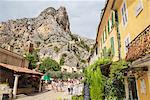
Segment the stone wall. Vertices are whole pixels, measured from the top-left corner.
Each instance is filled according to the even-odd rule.
[[[3,63],[12,65],[22,67],[28,67],[28,61],[24,59],[25,58],[21,56],[8,50],[7,50],[0,48],[0,63]]]

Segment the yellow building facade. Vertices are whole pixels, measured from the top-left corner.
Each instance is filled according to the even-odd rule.
[[[109,0],[106,4],[105,8],[102,11],[101,19],[100,23],[98,27],[97,39],[98,47],[98,52],[100,57],[104,57],[108,56],[111,51],[111,55],[114,62],[115,61],[119,60],[118,57],[119,59],[118,55],[119,57],[118,52],[118,46],[117,31],[115,21],[115,12],[112,10],[111,9],[112,3],[113,5],[113,0]]]
[[[125,59],[125,57],[127,61],[131,61],[131,63],[132,63],[130,67],[134,69],[130,70],[128,70],[126,79],[128,80],[128,84],[126,86],[126,92],[129,92],[126,94],[126,98],[133,99],[145,100],[149,100],[150,96],[150,75],[149,77],[150,71],[149,73],[150,65],[150,60],[147,58],[143,58],[148,55],[149,55],[150,51],[150,50],[146,48],[149,48],[150,46],[146,46],[150,44],[150,43],[148,39],[150,36],[149,28],[150,22],[150,0],[117,0],[114,2],[113,9],[117,11],[119,24],[118,23],[120,35],[121,49],[121,58]],[[146,69],[148,70],[143,70],[144,67],[148,68]],[[146,52],[147,52],[145,55],[143,54]],[[142,51],[143,49],[143,53],[141,53]],[[135,57],[138,56],[139,54],[139,57]]]
[[[126,56],[127,51],[125,49],[126,45],[125,42],[127,38],[129,38],[129,42],[130,42],[138,36],[144,29],[150,25],[150,0],[116,0],[115,5],[114,3],[114,8],[112,9],[117,10],[118,14],[119,25],[119,29],[121,36],[120,34],[121,40],[120,38],[121,42],[121,57],[123,58],[127,57]],[[126,11],[121,11],[125,8],[122,7],[125,6]],[[127,19],[127,21],[122,21],[124,20],[122,19]],[[123,18],[123,16],[127,16],[125,17]],[[125,13],[124,15],[122,14]]]
[[[101,57],[105,57],[105,53],[108,52],[108,49],[111,48],[111,52],[113,55],[113,61],[116,61],[122,59],[126,59],[126,60],[131,62],[131,65],[126,69],[125,74],[125,83],[126,99],[129,100],[150,100],[150,48],[150,0],[107,0],[105,7],[103,11],[100,23],[98,27],[98,32],[96,40],[98,44],[98,52],[100,56]],[[115,18],[113,23],[112,16]],[[112,36],[113,38],[113,44],[115,45],[112,45]],[[105,28],[109,26],[112,28]],[[113,16],[112,12],[115,15]]]

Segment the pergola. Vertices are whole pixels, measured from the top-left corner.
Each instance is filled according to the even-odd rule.
[[[15,76],[13,88],[13,97],[16,98],[17,91],[18,81],[20,75],[23,74],[37,75],[41,77],[43,74],[34,70],[33,70],[23,67],[16,66],[2,63],[0,63],[0,67],[2,67],[13,71],[14,72],[13,75]],[[41,90],[41,81],[40,79],[39,88],[39,93]]]

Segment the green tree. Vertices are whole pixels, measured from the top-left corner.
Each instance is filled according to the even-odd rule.
[[[65,58],[63,56],[60,60],[60,65],[64,65],[65,61]]]
[[[60,65],[54,60],[48,57],[46,58],[45,58],[42,62],[40,66],[40,69],[43,73],[43,71],[47,71],[46,72],[50,70],[51,71],[59,71],[60,69]]]
[[[38,55],[36,51],[33,51],[33,53],[26,53],[25,56],[25,60],[26,58],[29,62],[29,67],[30,69],[34,69],[36,67],[36,63],[40,60],[39,59]]]

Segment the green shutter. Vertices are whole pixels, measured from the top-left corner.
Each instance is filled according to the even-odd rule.
[[[105,30],[105,39],[107,39],[107,37],[106,26],[104,32]]]
[[[106,47],[104,47],[104,57],[108,56],[107,55]]]
[[[104,34],[105,35],[103,31],[103,44],[105,40]]]
[[[115,51],[114,44],[114,37],[111,37],[111,41],[110,39],[111,45],[111,51],[114,56]]]
[[[101,49],[102,47],[102,42],[103,44],[102,39],[102,37],[100,41],[101,41]]]
[[[114,25],[114,12],[112,12],[112,25]]]
[[[109,23],[110,25],[109,21],[108,19],[108,35],[110,31],[110,26]]]

